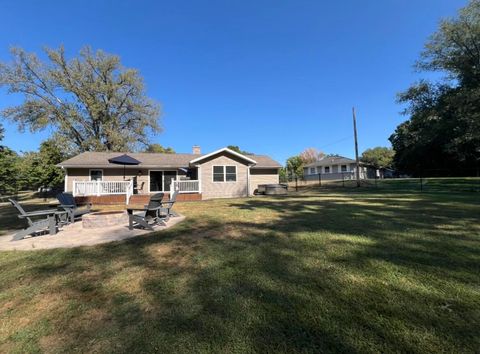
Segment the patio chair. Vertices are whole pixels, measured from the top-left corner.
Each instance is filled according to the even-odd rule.
[[[163,202],[161,204],[160,214],[163,219],[164,219],[166,223],[172,215],[174,217],[178,215],[176,213],[172,211],[173,205],[175,204],[177,195],[178,194],[177,190],[170,195],[170,197],[169,201]]]
[[[71,193],[59,193],[56,197],[60,203],[59,208],[64,210],[68,215],[68,220],[72,223],[76,220],[74,219],[91,212],[91,208],[92,204],[90,203],[86,204],[86,208],[79,208],[76,203],[75,199]]]
[[[165,226],[164,219],[160,214],[160,210],[162,207],[162,200],[164,196],[164,193],[156,193],[150,197],[149,203],[143,208],[127,208],[127,212],[129,217],[129,229],[132,230],[135,225],[151,230],[154,230],[154,226],[163,224]]]
[[[62,218],[66,216],[66,212],[57,210],[56,209],[42,210],[30,212],[26,212],[18,202],[12,199],[9,199],[10,203],[17,209],[20,214],[18,216],[19,218],[26,219],[28,223],[28,227],[16,233],[13,237],[12,241],[22,240],[26,235],[32,235],[47,231],[52,235],[56,234],[58,230],[58,226],[61,222]],[[38,217],[44,217],[41,219],[33,220]]]

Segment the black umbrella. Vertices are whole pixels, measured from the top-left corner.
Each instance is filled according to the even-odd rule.
[[[128,165],[139,165],[141,162],[130,156],[126,154],[123,154],[123,155],[112,158],[108,160],[109,162],[114,164],[123,165],[124,167],[124,174],[123,179],[125,179],[125,166]]]

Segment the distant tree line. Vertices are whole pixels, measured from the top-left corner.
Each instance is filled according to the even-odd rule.
[[[5,146],[0,146],[0,166],[3,166],[0,170],[0,194],[10,194],[20,190],[36,190],[41,187],[45,187],[54,188],[61,187],[64,178],[64,174],[62,170],[55,165],[69,157],[53,140],[47,140],[41,143],[38,152],[26,152],[19,154]]]

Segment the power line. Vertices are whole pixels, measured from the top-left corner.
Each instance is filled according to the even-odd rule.
[[[318,149],[323,149],[323,148],[331,146],[344,141],[349,140],[353,137],[353,135],[349,135],[349,136],[343,138],[330,143],[322,146],[318,147]]]

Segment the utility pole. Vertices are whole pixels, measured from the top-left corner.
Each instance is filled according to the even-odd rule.
[[[358,152],[358,148],[357,133],[356,120],[355,107],[352,107],[353,121],[354,136],[355,148],[356,168],[356,183],[357,187],[360,187],[360,169]]]

